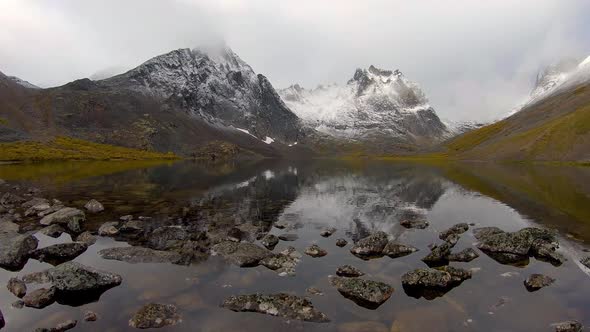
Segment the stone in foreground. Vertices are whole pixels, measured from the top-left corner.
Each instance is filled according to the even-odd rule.
[[[349,250],[354,255],[361,258],[366,259],[374,257],[379,257],[383,255],[383,251],[385,247],[388,243],[388,236],[385,232],[379,231],[357,241],[355,245]]]
[[[25,282],[17,278],[12,277],[14,278],[9,279],[7,286],[7,288],[11,293],[20,298],[21,298],[26,295],[27,289]]]
[[[469,262],[479,257],[479,255],[474,249],[470,248],[467,248],[463,250],[455,253],[451,253],[448,257],[449,262],[450,261],[461,262]]]
[[[56,244],[46,247],[34,250],[31,254],[31,257],[36,259],[42,262],[46,262],[53,265],[58,265],[67,261],[72,260],[80,255],[85,252],[88,247],[87,244],[80,242],[71,242],[69,243],[64,243]]]
[[[536,291],[542,288],[550,285],[554,283],[555,279],[551,277],[540,274],[531,274],[524,282],[526,289],[530,292]]]
[[[583,330],[583,326],[580,322],[573,320],[569,321],[566,321],[558,323],[552,324],[555,328],[555,332],[580,332]]]
[[[225,241],[212,246],[212,253],[215,255],[219,255],[230,262],[241,267],[253,267],[258,265],[263,259],[272,255],[273,253],[257,245],[250,243],[238,243],[230,241]]]
[[[42,288],[38,289],[29,293],[23,297],[23,299],[25,306],[40,309],[47,307],[55,302],[56,294],[56,290],[54,287],[48,288],[50,289]]]
[[[182,321],[181,316],[179,315],[175,306],[170,304],[163,304],[151,303],[144,306],[136,312],[129,322],[130,326],[138,329],[159,328],[176,325]]]
[[[121,261],[133,264],[140,263],[168,263],[179,264],[183,263],[183,259],[182,255],[176,252],[160,251],[147,248],[132,246],[134,247],[117,247],[104,249],[99,251],[98,255],[104,259]]]
[[[262,238],[261,243],[263,246],[270,250],[273,250],[276,245],[278,244],[279,240],[279,238],[275,235],[271,234],[267,234]]]
[[[15,232],[9,232],[7,233],[0,234],[0,267],[8,270],[15,271],[20,270],[27,262],[30,252],[36,249],[39,241],[34,237],[30,235],[21,235]]]
[[[358,277],[364,275],[362,271],[355,267],[350,265],[344,265],[337,268],[336,273],[338,276],[345,277]]]
[[[307,299],[293,295],[283,293],[264,295],[266,294],[255,293],[257,294],[232,296],[224,300],[221,306],[227,309],[238,312],[253,312],[291,319],[313,322],[329,322],[328,317],[314,308],[312,303]]]
[[[84,206],[84,208],[90,212],[95,213],[96,213],[100,212],[104,210],[104,206],[98,201],[94,199],[89,200]]]
[[[407,295],[417,298],[423,297],[426,299],[430,300],[443,295],[451,289],[457,286],[467,279],[471,278],[471,271],[466,270],[449,266],[445,266],[440,268],[418,269],[405,273],[402,277],[402,284]]]
[[[348,243],[345,239],[341,238],[340,238],[336,240],[336,245],[339,247],[343,247],[347,245]]]
[[[457,236],[457,237],[464,233],[469,229],[469,225],[466,223],[459,223],[454,225],[450,228],[440,233],[439,234],[439,238],[444,241],[446,241],[452,236]]]
[[[57,224],[66,225],[71,231],[76,232],[81,232],[80,222],[85,221],[85,216],[84,212],[80,210],[75,208],[65,207],[55,212],[45,216],[40,220],[40,224],[48,226],[53,224]]]
[[[320,234],[323,237],[328,237],[332,235],[337,231],[337,229],[333,227],[331,227],[322,231]]]
[[[273,254],[267,257],[260,261],[260,264],[276,272],[281,276],[295,276],[295,268],[301,259],[302,255],[298,252],[293,247],[289,247],[277,254]]]
[[[394,290],[391,286],[382,282],[375,281],[358,278],[351,278],[332,276],[330,278],[330,283],[345,297],[351,300],[360,306],[370,309],[375,309],[388,300]]]
[[[309,247],[305,249],[304,253],[310,256],[315,258],[320,257],[326,256],[328,254],[326,250],[323,249],[316,244],[314,244]]]
[[[84,321],[91,322],[93,322],[97,320],[98,319],[98,315],[95,312],[91,311],[86,311],[84,314]]]
[[[415,252],[419,250],[418,249],[412,246],[397,243],[393,241],[390,241],[384,248],[382,252],[383,254],[388,256],[392,258],[396,258],[405,256]]]

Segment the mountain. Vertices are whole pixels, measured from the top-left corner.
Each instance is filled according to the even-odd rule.
[[[270,139],[287,144],[291,144],[300,140],[302,135],[299,120],[285,105],[267,78],[260,74],[256,74],[249,65],[238,57],[232,50],[225,46],[216,46],[207,48],[181,49],[156,57],[123,74],[98,82],[99,84],[110,88],[132,90],[147,96],[170,101],[184,109],[190,114],[215,124],[232,125],[264,140]]]
[[[56,88],[44,89],[25,88],[4,76],[0,80],[0,100],[1,128],[22,133],[29,139],[46,139],[57,136],[66,136],[108,144],[166,152],[170,151],[183,155],[218,155],[220,150],[269,157],[287,156],[292,157],[310,152],[302,144],[293,145],[304,140],[304,131],[299,119],[284,104],[270,83],[263,75],[257,74],[243,61],[227,47],[211,49],[181,49],[156,57],[125,73],[103,80],[95,81],[80,79]]]
[[[15,76],[6,76],[7,78],[20,85],[26,88],[35,89],[39,89],[41,88],[29,82],[19,78]]]
[[[574,66],[569,65],[565,71],[548,69],[538,80],[530,101],[525,104],[521,110],[500,121],[456,137],[445,144],[446,152],[453,156],[461,159],[563,161],[590,162],[590,58],[587,59]]]
[[[371,66],[367,69],[357,69],[352,78],[344,85],[321,85],[311,91],[295,84],[278,92],[291,110],[300,118],[307,127],[330,137],[358,142],[378,143],[388,150],[405,149],[410,150],[439,141],[448,134],[448,130],[430,105],[424,93],[417,84],[408,80],[399,70],[389,71]]]

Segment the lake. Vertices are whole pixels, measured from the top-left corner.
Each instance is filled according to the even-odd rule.
[[[77,331],[134,331],[128,321],[140,307],[151,302],[175,305],[183,321],[160,331],[420,331],[553,331],[552,323],[575,319],[590,326],[590,270],[580,263],[590,247],[590,168],[544,165],[447,164],[443,165],[368,161],[349,162],[324,160],[295,162],[274,160],[257,161],[214,164],[181,162],[163,164],[136,162],[84,162],[0,165],[1,192],[13,192],[28,199],[35,197],[60,200],[64,206],[82,209],[87,200],[96,199],[104,205],[104,212],[87,213],[81,228],[96,234],[103,223],[117,221],[116,228],[123,226],[120,216],[132,215],[138,230],[102,236],[75,260],[82,264],[121,275],[122,283],[103,292],[98,299],[81,297],[73,304],[56,302],[42,309],[11,307],[18,298],[0,286],[0,308],[6,320],[5,331],[29,331],[41,327],[52,327],[68,319],[78,320]],[[429,253],[431,245],[441,243],[439,233],[458,223],[468,223],[470,229],[461,235],[452,252],[473,247],[480,257],[468,262],[451,262],[450,265],[471,271],[472,277],[436,296],[414,296],[402,286],[401,277],[407,272],[427,266],[421,259]],[[531,257],[517,264],[502,264],[477,248],[473,229],[491,225],[512,233],[528,226],[554,230],[560,245],[557,251],[568,260],[559,265]],[[302,255],[292,275],[282,275],[264,266],[240,267],[230,263],[220,255],[210,256],[210,247],[229,238],[259,245],[262,235],[297,234],[295,241],[280,241],[272,251],[278,253],[292,245]],[[171,226],[183,230],[194,245],[189,259],[178,263],[132,263],[101,258],[99,251],[111,247],[147,246],[157,228]],[[330,321],[325,323],[307,322],[251,312],[235,312],[220,306],[231,295],[280,292],[308,298]],[[364,278],[385,283],[395,288],[390,298],[375,308],[367,308],[343,296],[330,282],[329,276],[346,263],[365,272]],[[381,257],[364,260],[350,253],[354,242],[378,231],[386,232],[390,240],[416,247],[418,251],[399,258]],[[54,238],[40,233],[39,216],[16,219],[20,233],[33,234],[39,241],[39,248],[58,243],[71,242],[74,231]],[[0,284],[5,285],[10,278],[48,269],[53,266],[31,258],[19,272],[0,269]],[[534,272],[555,278],[554,283],[537,291],[529,292],[522,282]],[[409,215],[428,222],[427,228],[406,228],[399,223]],[[326,256],[314,258],[303,253],[313,243],[328,251]],[[88,309],[98,314],[97,322],[87,322],[82,319]],[[330,227],[337,229],[332,236],[324,237],[319,234]],[[340,237],[349,242],[343,248],[335,244]],[[323,295],[307,293],[309,287],[317,288]],[[28,293],[41,286],[28,284]]]

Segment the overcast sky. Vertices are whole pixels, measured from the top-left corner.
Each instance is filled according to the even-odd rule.
[[[497,0],[489,1],[467,0],[382,0],[254,0],[250,1],[230,0],[105,0],[95,1],[67,0],[0,0],[0,72],[17,76],[44,87],[53,86],[101,72],[120,71],[131,68],[156,55],[178,48],[192,47],[222,39],[258,72],[266,75],[278,89],[297,82],[309,88],[321,83],[345,83],[358,67],[367,67],[371,64],[386,69],[400,69],[408,78],[421,84],[440,117],[454,120],[471,119],[489,120],[507,113],[528,94],[540,67],[563,57],[584,57],[590,54],[590,0]]]

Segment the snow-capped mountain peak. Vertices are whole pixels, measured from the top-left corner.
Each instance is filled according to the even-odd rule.
[[[305,124],[321,132],[332,136],[357,140],[378,137],[391,138],[398,142],[410,143],[419,140],[437,140],[447,132],[445,126],[436,115],[419,85],[409,80],[398,70],[390,71],[371,66],[369,68],[356,70],[352,78],[344,85],[333,84],[319,86],[311,91],[296,84],[278,92],[289,108],[303,120]]]

